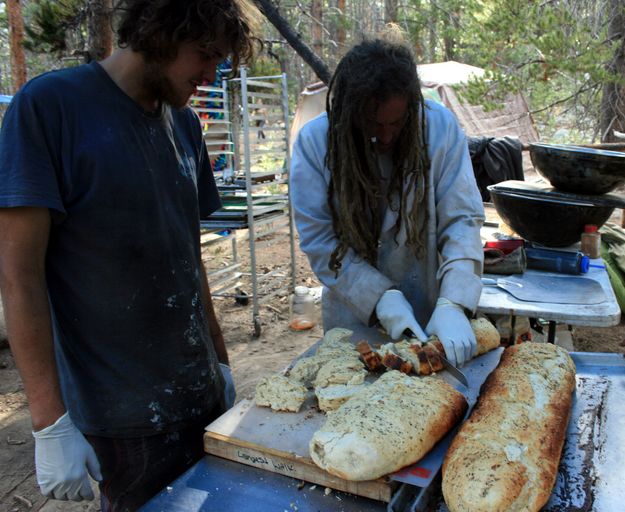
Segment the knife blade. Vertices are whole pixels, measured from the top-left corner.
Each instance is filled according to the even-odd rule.
[[[444,367],[451,375],[468,388],[469,386],[468,381],[465,375],[439,352],[439,357]]]
[[[465,375],[455,366],[446,358],[444,354],[437,350],[438,355],[442,363],[444,368],[457,380],[461,383],[468,388],[469,386],[468,381]],[[411,339],[421,344],[424,344],[410,329],[406,329],[403,333]]]

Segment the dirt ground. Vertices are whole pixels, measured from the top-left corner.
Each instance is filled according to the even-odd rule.
[[[288,329],[288,297],[285,292],[277,295],[266,305],[260,307],[261,333],[259,338],[253,338],[252,303],[245,305],[238,304],[233,297],[215,298],[215,305],[225,336],[239,398],[250,397],[259,378],[272,372],[279,371],[321,337],[323,329],[318,325],[309,331],[295,332]],[[0,512],[52,511],[85,511],[94,512],[100,509],[98,502],[70,503],[44,499],[39,493],[35,478],[34,459],[34,443],[31,434],[30,418],[23,389],[9,349],[5,342],[0,349]],[[625,352],[625,324],[609,328],[573,328],[572,335],[575,351]],[[279,263],[289,261],[289,245],[285,239],[272,243],[269,236],[267,246],[258,252],[257,268],[263,271],[275,270]],[[217,243],[205,248],[204,259],[209,270],[222,267],[228,260],[229,248]],[[304,255],[296,248],[297,283],[313,287],[319,286]],[[238,246],[242,268],[249,268],[247,245],[244,239],[245,231],[238,233]],[[249,278],[241,276],[241,288],[250,294]]]

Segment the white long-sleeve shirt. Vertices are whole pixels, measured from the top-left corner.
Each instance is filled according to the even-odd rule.
[[[418,260],[413,249],[406,246],[406,233],[404,224],[396,237],[394,228],[399,212],[386,206],[378,251],[378,264],[374,267],[360,258],[350,248],[343,260],[337,276],[328,266],[330,256],[337,243],[327,198],[330,173],[324,163],[327,147],[328,118],[325,113],[308,122],[301,130],[293,148],[290,183],[296,225],[299,233],[301,250],[308,256],[312,269],[324,286],[322,302],[324,329],[368,325],[381,294],[393,286],[401,290],[413,307],[417,321],[426,326],[439,295],[474,312],[481,292],[480,276],[484,262],[480,230],[484,218],[482,201],[475,181],[465,136],[451,112],[441,105],[426,101],[427,142],[431,164],[429,190],[426,203],[429,210],[429,219],[426,230],[426,255]],[[407,209],[415,198],[412,192],[408,199]]]

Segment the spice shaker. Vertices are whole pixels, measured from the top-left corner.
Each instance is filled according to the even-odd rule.
[[[584,231],[581,236],[581,252],[588,256],[590,259],[595,259],[600,257],[601,236],[596,225],[589,224],[584,226]]]

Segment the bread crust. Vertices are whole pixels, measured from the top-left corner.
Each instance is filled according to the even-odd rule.
[[[539,511],[549,499],[554,485],[572,404],[572,394],[575,388],[575,366],[567,352],[556,345],[529,342],[509,347],[503,354],[500,363],[484,384],[474,411],[455,437],[446,455],[443,466],[443,494],[450,512],[515,511]]]
[[[486,318],[479,318],[470,320],[470,323],[476,337],[477,345],[476,357],[499,347],[501,339],[499,332],[495,326]]]
[[[464,416],[467,406],[464,396],[443,380],[426,377],[420,380],[392,370],[382,375],[378,380],[361,391],[327,417],[326,422],[313,436],[310,443],[311,458],[318,466],[332,474],[347,480],[371,480],[397,470],[420,459]]]

